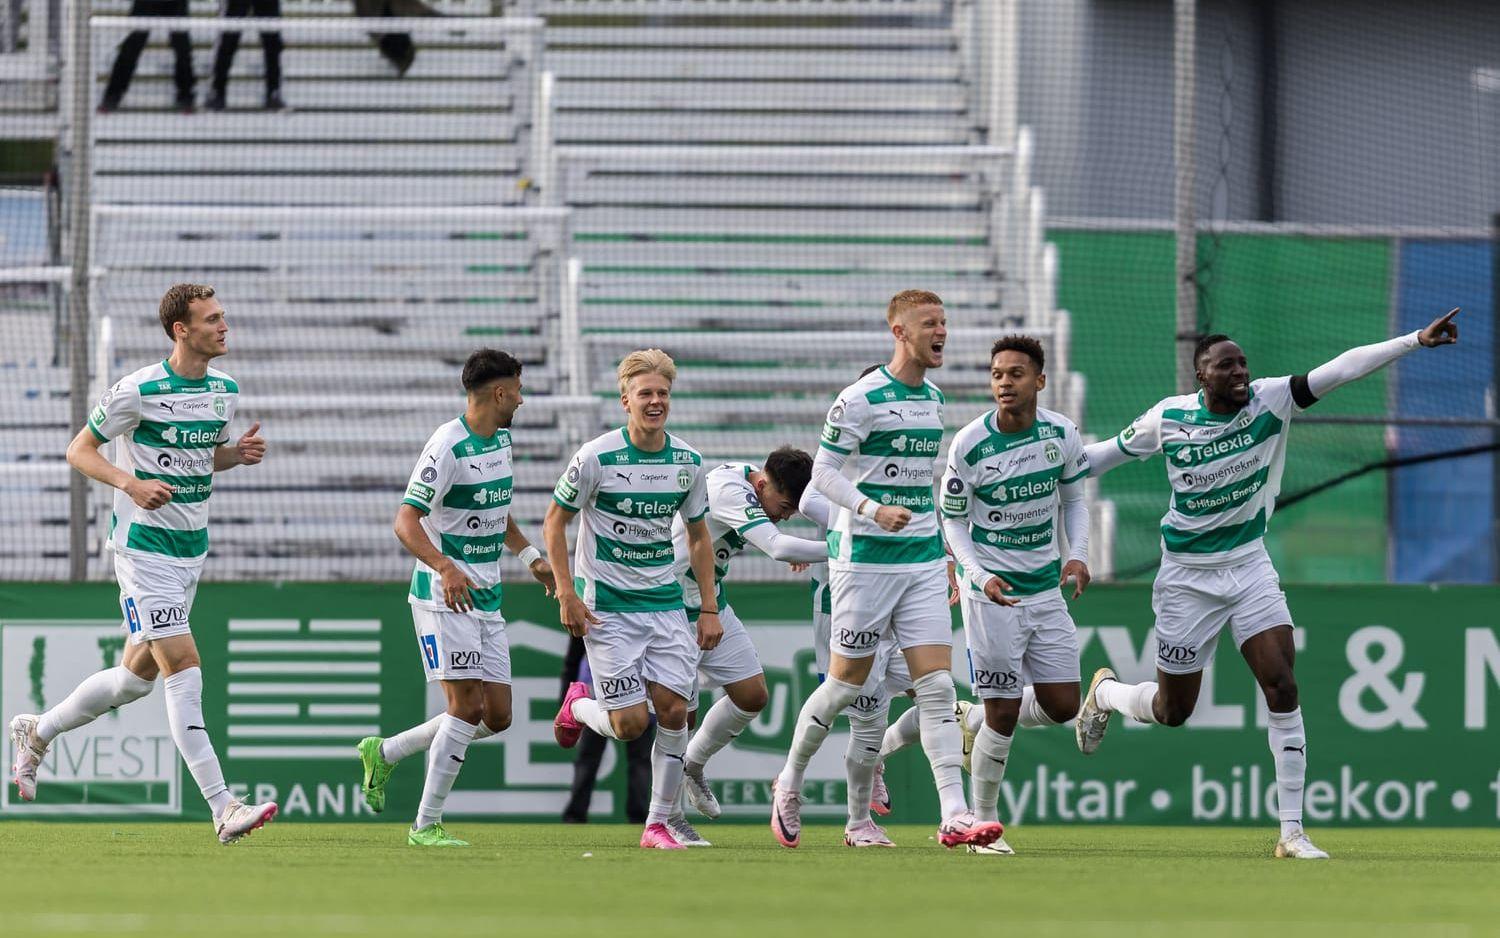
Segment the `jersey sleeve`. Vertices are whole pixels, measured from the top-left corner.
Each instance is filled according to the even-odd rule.
[[[804,490],[798,506],[799,512],[816,526],[825,530],[831,526],[833,507],[830,501],[813,487],[810,483]]]
[[[134,429],[139,425],[141,417],[141,404],[139,386],[129,379],[123,379],[102,394],[97,405],[89,414],[87,425],[91,432],[102,444]]]
[[[573,457],[554,487],[553,498],[556,503],[567,510],[578,512],[590,499],[598,488],[600,472],[597,458],[588,450],[579,450]]]
[[[413,469],[401,504],[409,505],[428,515],[436,505],[440,504],[452,482],[453,457],[450,449],[433,440],[429,442]]]
[[[750,529],[770,522],[752,486],[741,477],[725,482],[711,479],[708,484],[709,511],[714,520],[742,535]]]
[[[1284,420],[1290,419],[1293,415],[1302,412],[1302,408],[1297,407],[1291,388],[1291,376],[1258,379],[1252,382],[1255,397],[1263,399],[1266,407],[1278,417]]]
[[[870,432],[871,413],[868,403],[860,396],[846,390],[829,410],[820,440],[820,447],[845,456],[855,452]]]
[[[707,479],[708,473],[700,463],[694,475],[694,480],[678,510],[688,522],[695,522],[701,520],[709,513],[710,507]]]
[[[967,521],[973,494],[974,470],[961,456],[965,448],[959,440],[955,440],[950,449],[942,481],[941,513],[944,518]]]
[[[1068,425],[1066,429],[1066,435],[1063,441],[1062,450],[1064,458],[1063,469],[1060,484],[1067,485],[1081,482],[1089,476],[1090,472],[1089,458],[1084,447],[1081,435],[1075,425]]]
[[[1146,459],[1161,451],[1161,428],[1163,404],[1158,403],[1135,420],[1115,437],[1115,443],[1122,452],[1137,459]]]

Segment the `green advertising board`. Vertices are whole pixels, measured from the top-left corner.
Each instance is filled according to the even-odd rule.
[[[1306,812],[1309,825],[1490,825],[1500,819],[1500,589],[1487,587],[1312,586],[1287,588],[1298,629],[1298,677],[1310,746]],[[285,819],[366,820],[353,744],[363,735],[396,733],[441,709],[438,689],[425,684],[402,584],[213,584],[201,588],[191,615],[205,670],[205,712],[229,782],[255,800],[278,799]],[[1096,756],[1078,754],[1068,727],[1019,730],[1000,806],[1006,823],[1274,824],[1274,780],[1258,692],[1237,653],[1222,645],[1195,715],[1182,730],[1116,722]],[[556,624],[555,605],[529,584],[506,588],[505,606],[514,667],[515,722],[504,735],[474,745],[447,808],[453,818],[552,818],[566,802],[571,754],[555,747],[551,730],[567,638]],[[0,798],[0,817],[138,816],[207,818],[207,811],[171,744],[160,691],[54,741],[43,768],[39,801],[20,804],[10,784]],[[5,717],[53,706],[85,675],[117,661],[123,646],[113,585],[0,585],[0,703]],[[744,734],[709,766],[728,819],[765,820],[769,785],[788,748],[798,707],[816,683],[806,589],[795,585],[737,585],[729,597],[755,638],[767,671],[772,702]],[[1080,628],[1084,676],[1108,663],[1128,682],[1153,675],[1147,586],[1098,586],[1071,606]],[[936,795],[919,747],[894,757],[887,773],[900,821],[937,821]],[[843,731],[838,727],[807,773],[808,819],[843,817]],[[610,747],[592,808],[599,820],[623,820],[623,752]],[[414,814],[421,787],[422,761],[414,756],[394,774],[385,819],[403,820]],[[966,685],[962,631],[955,632],[955,675]]]

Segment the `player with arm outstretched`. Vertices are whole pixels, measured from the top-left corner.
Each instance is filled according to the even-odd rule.
[[[446,701],[445,712],[388,739],[367,736],[356,747],[363,766],[362,791],[372,810],[383,811],[386,783],[396,763],[407,755],[432,748],[418,814],[406,838],[411,846],[468,846],[447,833],[442,823],[443,806],[462,766],[470,742],[503,732],[511,723],[511,676],[509,648],[501,606],[501,548],[510,549],[550,592],[554,585],[550,567],[525,537],[511,513],[513,487],[511,423],[522,402],[521,363],[503,351],[482,348],[469,356],[460,377],[468,399],[464,414],[441,425],[426,442],[412,472],[394,524],[396,537],[416,561],[408,595],[421,659],[428,682],[440,681]]]
[[[700,654],[697,670],[699,686],[722,687],[725,693],[712,705],[693,734],[684,760],[684,789],[694,808],[708,818],[718,818],[721,809],[703,772],[708,761],[741,733],[767,703],[768,693],[763,670],[750,635],[724,596],[723,581],[733,559],[751,545],[775,560],[793,564],[808,564],[827,559],[826,543],[781,533],[775,524],[792,516],[810,478],[812,457],[805,452],[786,445],[770,453],[762,468],[748,463],[728,463],[713,468],[706,477],[709,501],[708,523],[714,555],[714,594],[724,635],[717,648]],[[688,562],[687,527],[680,514],[674,524],[677,576],[683,589],[689,623],[695,623],[702,604],[702,592]],[[708,846],[679,812],[666,822],[678,841],[690,846]],[[696,688],[690,706],[698,699]]]
[[[682,588],[675,575],[676,554],[672,537],[673,517],[680,513],[686,524],[690,568],[699,583],[714,582],[714,558],[706,516],[709,510],[705,469],[699,452],[665,429],[677,367],[665,352],[651,348],[627,355],[618,367],[619,395],[628,423],[581,446],[558,481],[543,527],[547,553],[556,577],[561,621],[570,634],[584,638],[598,700],[581,681],[571,684],[553,724],[555,737],[565,749],[575,745],[584,725],[605,737],[631,741],[649,726],[648,695],[656,715],[657,729],[652,755],[652,800],[640,844],[643,848],[684,849],[665,824],[678,807],[688,737],[686,704],[694,689],[699,652],[715,649],[724,635],[717,608],[709,597],[701,603],[695,631],[686,618]],[[568,559],[566,529],[576,515],[582,519],[573,562]]]
[[[166,292],[159,306],[160,323],[174,345],[169,358],[126,375],[106,392],[66,451],[69,464],[89,478],[116,488],[108,545],[113,554],[127,641],[121,665],[89,676],[65,700],[39,716],[20,714],[8,724],[15,749],[14,780],[24,801],[35,799],[37,769],[50,742],[59,734],[94,721],[102,714],[149,694],[158,674],[163,674],[170,734],[212,813],[219,841],[228,845],[270,821],[278,811],[275,803],[251,805],[234,798],[227,786],[203,717],[201,664],[190,626],[191,609],[208,551],[207,506],[216,472],[261,462],[267,449],[257,423],[232,444],[227,429],[236,412],[239,389],[234,380],[208,363],[227,352],[228,321],[212,286],[177,283]],[[126,469],[112,464],[99,447],[120,438]]]
[[[1252,380],[1244,350],[1226,335],[1207,335],[1196,344],[1194,361],[1200,392],[1163,399],[1114,438],[1085,448],[1095,475],[1131,460],[1163,454],[1173,495],[1161,525],[1162,563],[1153,587],[1154,634],[1157,646],[1157,681],[1126,685],[1108,667],[1095,672],[1076,726],[1079,749],[1094,752],[1114,711],[1143,723],[1181,726],[1195,709],[1204,669],[1212,661],[1221,631],[1227,626],[1260,687],[1269,711],[1269,742],[1275,766],[1281,829],[1274,856],[1304,859],[1326,859],[1302,829],[1302,804],[1306,765],[1306,739],[1293,669],[1294,651],[1291,615],[1263,539],[1280,487],[1290,420],[1337,388],[1386,366],[1419,347],[1431,348],[1457,342],[1456,308],[1422,330],[1346,352],[1305,374]]]
[[[771,828],[779,843],[794,848],[801,840],[801,788],[806,765],[825,739],[837,715],[856,699],[870,674],[881,640],[893,633],[909,667],[920,717],[922,742],[932,766],[943,812],[938,837],[943,846],[992,843],[1003,831],[999,823],[979,821],[968,808],[961,776],[962,738],[955,716],[956,689],[951,675],[952,629],[947,597],[946,556],[933,503],[934,466],[943,442],[943,395],[925,376],[930,369],[941,367],[947,335],[945,310],[936,294],[912,290],[895,295],[888,306],[886,318],[894,346],[890,364],[846,387],[830,409],[814,466],[812,484],[838,508],[829,536],[832,632],[828,678],[808,697],[799,714],[787,763],[773,786]],[[846,844],[891,846],[872,822],[846,828]],[[874,759],[851,774],[850,787],[869,791],[875,770]]]

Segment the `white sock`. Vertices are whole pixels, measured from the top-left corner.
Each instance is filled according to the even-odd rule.
[[[918,712],[914,706],[906,710],[898,719],[889,725],[884,734],[879,758],[882,763],[892,754],[918,742],[920,738]]]
[[[232,799],[224,780],[223,773],[207,731],[202,708],[202,675],[200,667],[192,667],[166,677],[164,683],[167,714],[170,732],[182,757],[217,820]]]
[[[852,827],[856,824],[871,820],[870,806],[875,774],[888,717],[884,711],[870,716],[849,717],[850,736],[845,758],[847,778],[848,825]]]
[[[985,709],[982,699],[968,709],[965,721],[966,727],[970,733],[977,733],[981,726],[985,725]]]
[[[1275,765],[1279,811],[1282,837],[1288,837],[1302,828],[1302,812],[1306,765],[1306,742],[1301,712],[1299,708],[1286,713],[1269,712],[1268,738]]]
[[[609,718],[609,712],[603,709],[596,700],[587,697],[576,699],[570,707],[574,718],[598,734],[607,738],[619,739]]]
[[[48,744],[59,734],[91,722],[109,710],[149,695],[154,682],[144,680],[122,666],[95,672],[84,680],[60,703],[40,715],[34,733],[43,744]]]
[[[711,757],[720,751],[742,732],[757,714],[740,709],[727,695],[722,697],[711,706],[694,733],[686,752],[685,764],[700,772]]]
[[[925,675],[914,682],[922,745],[931,766],[941,805],[942,816],[945,820],[968,810],[962,779],[962,734],[955,715],[956,689],[950,672],[939,670]]]
[[[685,726],[677,729],[668,729],[658,724],[651,755],[652,767],[652,797],[646,824],[667,822],[677,808],[683,777],[683,760],[687,745],[689,733]]]
[[[811,758],[821,746],[838,714],[857,698],[860,690],[859,686],[828,677],[809,697],[799,712],[792,745],[787,761],[779,777],[779,787],[789,791],[800,791],[805,771]]]
[[[1034,688],[1028,685],[1024,689],[1018,721],[1018,725],[1022,727],[1038,727],[1056,725],[1056,721],[1051,718],[1037,703]]]
[[[462,767],[469,744],[475,738],[477,726],[445,712],[437,718],[439,726],[432,744],[421,800],[414,828],[418,829],[441,821],[445,801]]]
[[[974,810],[980,821],[998,821],[997,805],[1013,737],[1002,735],[986,724],[980,727],[972,751],[972,782]]]
[[[1157,723],[1152,705],[1158,686],[1156,682],[1146,682],[1132,685],[1113,680],[1107,680],[1100,684],[1095,692],[1095,698],[1101,709],[1123,713],[1139,723],[1152,724]]]
[[[428,750],[431,746],[442,723],[446,713],[440,713],[429,720],[385,739],[381,745],[381,756],[386,762],[394,764],[415,753]],[[481,721],[477,726],[473,739],[477,741],[495,735],[494,731]]]

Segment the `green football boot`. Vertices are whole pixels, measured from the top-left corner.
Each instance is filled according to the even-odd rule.
[[[386,762],[381,755],[381,745],[384,738],[371,736],[363,739],[357,744],[357,751],[363,766],[361,789],[367,804],[373,812],[379,813],[383,811],[385,804],[385,786],[395,767],[395,763]]]
[[[441,823],[434,823],[421,828],[408,830],[408,844],[412,846],[435,847],[467,847],[470,843],[453,837],[446,832]]]

